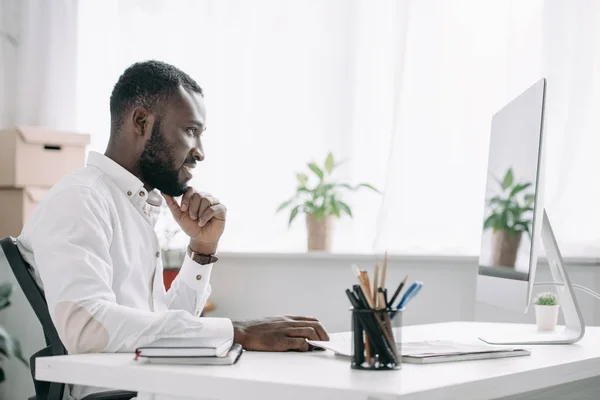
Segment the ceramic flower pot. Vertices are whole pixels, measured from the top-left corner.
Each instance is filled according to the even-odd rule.
[[[536,321],[537,327],[539,331],[553,331],[557,324],[559,308],[559,305],[535,305]]]
[[[306,214],[307,238],[307,245],[308,251],[329,251],[331,250],[333,222],[333,217],[329,216],[319,219],[315,216],[311,214]]]
[[[522,232],[511,234],[507,231],[503,230],[493,232],[492,240],[492,258],[491,262],[492,266],[497,266],[514,267],[522,235]]]

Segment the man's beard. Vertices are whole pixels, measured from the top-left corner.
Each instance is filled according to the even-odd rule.
[[[157,189],[163,193],[173,197],[181,196],[185,193],[188,187],[186,183],[179,182],[179,171],[175,166],[175,161],[173,155],[173,146],[166,141],[160,130],[160,121],[156,118],[152,131],[151,136],[145,146],[138,163],[138,167],[140,172],[142,181],[153,188]]]

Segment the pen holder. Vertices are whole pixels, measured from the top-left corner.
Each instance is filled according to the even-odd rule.
[[[402,319],[402,310],[390,309],[377,310],[352,308],[352,347],[351,368],[366,370],[396,370],[401,368],[401,354],[400,350]]]

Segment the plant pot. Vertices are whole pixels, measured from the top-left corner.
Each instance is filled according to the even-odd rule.
[[[558,317],[559,305],[535,305],[536,321],[537,327],[539,331],[553,331],[557,324]]]
[[[514,267],[522,236],[522,232],[511,234],[507,231],[503,230],[493,231],[492,238],[492,253],[491,266],[497,266]]]
[[[332,216],[326,216],[320,219],[318,219],[314,214],[306,214],[307,238],[307,245],[308,251],[331,251],[333,220]]]

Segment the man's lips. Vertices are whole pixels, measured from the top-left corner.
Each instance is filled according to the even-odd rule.
[[[193,176],[192,171],[192,169],[194,169],[196,165],[197,164],[186,163],[181,168],[184,173],[185,174],[190,178]]]

